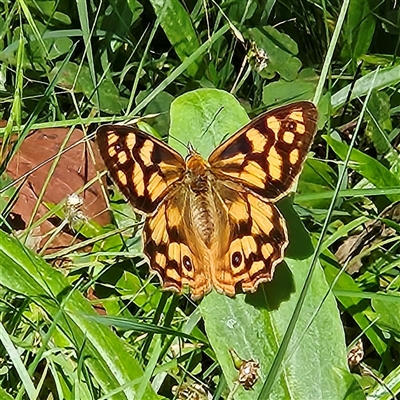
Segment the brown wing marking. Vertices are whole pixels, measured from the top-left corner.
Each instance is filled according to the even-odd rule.
[[[257,194],[275,201],[286,194],[300,172],[314,137],[317,125],[317,109],[311,102],[299,102],[290,105],[278,108],[260,115],[222,144],[210,155],[209,160],[213,173],[221,179],[229,179],[238,182],[251,189]]]
[[[96,137],[101,155],[115,183],[136,209],[145,213],[152,213],[168,192],[172,184],[182,179],[185,169],[185,161],[177,152],[159,140],[145,133],[134,127],[121,125],[103,125],[97,130]]]
[[[285,221],[278,209],[273,203],[262,199],[250,193],[234,191],[220,186],[218,191],[223,194],[222,198],[227,208],[227,226],[219,226],[220,234],[226,245],[216,244],[212,250],[214,261],[211,268],[213,285],[217,291],[233,297],[241,288],[244,292],[255,292],[259,284],[272,279],[275,267],[284,258],[284,251],[287,246],[288,241]]]
[[[191,297],[195,300],[201,298],[211,290],[211,282],[208,270],[209,260],[208,250],[203,243],[193,236],[193,229],[186,224],[191,222],[187,215],[189,211],[185,195],[185,188],[182,184],[164,200],[154,214],[146,219],[143,231],[144,251],[149,260],[151,269],[159,276],[163,289],[171,290],[181,294],[184,286],[189,285],[191,292]]]

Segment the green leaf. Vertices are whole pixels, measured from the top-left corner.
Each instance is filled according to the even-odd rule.
[[[350,158],[349,167],[359,173],[371,183],[378,188],[395,187],[400,187],[400,179],[392,173],[377,160],[356,149],[352,149]],[[324,135],[323,137],[335,153],[343,160],[345,159],[349,147],[346,143],[340,142],[328,136]],[[386,195],[392,201],[396,201],[400,199],[400,195]]]
[[[186,154],[187,150],[182,143],[191,143],[195,150],[201,153],[204,157],[208,157],[212,150],[231,134],[249,121],[249,117],[243,108],[238,106],[237,100],[231,95],[224,91],[220,91],[215,89],[200,89],[185,94],[174,100],[171,105],[171,123],[169,143],[182,154]],[[234,118],[232,118],[232,112],[234,109]]]
[[[372,90],[386,88],[384,87],[395,86],[400,82],[400,65],[396,65],[385,68],[382,68],[378,71],[375,70],[360,78],[354,83],[352,82],[331,96],[331,102],[332,108],[335,110],[343,106],[346,102],[366,95],[370,91],[372,85]]]
[[[128,296],[132,298],[131,301],[141,308],[146,312],[156,309],[161,297],[161,293],[154,285],[150,284],[146,285],[143,289],[143,284],[137,276],[129,272],[124,271],[120,278],[116,284],[116,290],[123,296]]]
[[[243,24],[243,22],[253,17],[258,5],[258,2],[254,0],[236,0],[232,1],[223,3],[224,9],[230,21],[231,20]]]
[[[106,31],[109,38],[116,37],[124,39],[129,33],[130,29],[134,22],[138,20],[143,11],[143,7],[137,0],[115,0],[110,2],[109,6],[108,6],[104,17],[101,24],[102,28]]]
[[[249,54],[249,58],[250,62],[263,78],[272,79],[277,72],[283,79],[291,81],[295,79],[301,67],[301,61],[296,56],[298,52],[298,48],[296,42],[287,35],[278,31],[277,29],[271,26],[267,26],[261,29],[257,28],[250,29],[247,36],[254,43],[256,48]],[[265,55],[265,61],[263,65],[256,63],[261,54]],[[254,52],[258,53],[258,57],[255,56]]]
[[[285,104],[296,101],[305,100],[310,100],[313,98],[315,91],[318,77],[314,74],[310,76],[304,69],[293,82],[287,82],[283,80],[272,82],[264,86],[263,91],[263,102],[266,106],[271,107],[276,106],[276,104]]]
[[[394,313],[393,310],[399,308],[400,302],[400,294],[392,292],[394,293],[390,293],[390,298],[386,299],[384,294],[383,294],[377,298],[372,299],[372,306],[379,319],[377,320],[377,324],[385,330],[388,330],[392,332],[397,336],[400,336],[400,317],[398,313]]]
[[[367,120],[366,135],[370,137],[378,153],[383,154],[393,151],[388,135],[392,130],[392,124],[390,116],[390,98],[384,91],[378,92],[374,91],[371,94],[368,104],[366,119]]]
[[[239,294],[234,299],[212,292],[201,301],[200,310],[205,322],[208,337],[231,390],[234,388],[238,373],[234,366],[229,350],[233,348],[240,358],[244,360],[252,359],[260,363],[260,378],[251,392],[239,387],[234,399],[256,399],[284,334],[309,268],[312,251],[311,241],[293,209],[286,206],[285,216],[289,224],[289,233],[292,242],[287,252],[293,258],[289,258],[277,268],[273,282],[261,285],[256,293],[247,295]],[[334,298],[330,293],[320,309],[320,303],[328,290],[321,268],[317,269],[291,343],[281,377],[274,387],[273,398],[316,398],[343,399],[348,392],[357,392],[358,386],[347,369],[346,352],[343,329]],[[193,147],[206,157],[225,136],[233,133],[248,120],[243,109],[235,99],[228,93],[213,89],[202,89],[182,95],[173,102],[171,109],[171,131],[170,142],[177,148],[181,148],[172,137],[184,142],[190,139],[195,140]],[[318,377],[318,379],[304,379],[304,360],[314,360],[307,364],[307,374]],[[312,315],[318,310],[315,320],[311,321]],[[306,331],[306,325],[311,322],[310,327]],[[211,127],[205,132],[207,126]]]
[[[378,2],[374,0],[351,0],[349,6],[345,24],[343,28],[345,43],[342,53],[342,58],[346,61],[351,59],[355,70],[358,59],[368,51],[374,34],[376,21],[372,10],[377,6]]]
[[[36,14],[36,20],[45,16],[51,18],[51,22],[54,24],[57,21],[63,23],[61,24],[70,25],[71,23],[71,19],[68,15],[57,10],[57,5],[58,7],[59,2],[54,0],[25,0],[26,3],[32,11],[32,14]]]
[[[17,65],[17,54],[20,30],[22,29],[26,38],[26,55],[23,65],[24,69],[29,69],[39,71],[44,71],[45,69],[44,65],[50,60],[53,60],[69,52],[73,44],[71,39],[61,34],[57,37],[56,32],[51,32],[53,33],[51,38],[43,38],[42,42],[38,41],[30,25],[26,24],[18,28],[14,32],[14,41],[5,49],[0,54],[0,60],[8,63],[12,65]],[[46,31],[47,33],[47,27],[38,21],[35,21],[35,25],[42,37]]]
[[[337,174],[326,162],[315,159],[308,159],[305,164],[297,188],[297,194],[305,195],[321,193],[322,194],[334,190],[337,180]],[[296,197],[296,203],[306,207],[322,208],[326,209],[329,206],[331,199],[324,198],[308,201],[298,201]]]
[[[0,194],[0,212],[4,212],[3,211],[8,205],[8,203],[10,199],[13,195],[15,195],[16,190],[14,186],[10,186],[6,191],[1,191]],[[10,185],[13,181],[8,175],[4,174],[0,174],[0,190]],[[0,224],[2,223],[1,221]]]
[[[73,62],[69,62],[64,67],[60,73],[56,84],[61,87],[71,90],[77,93],[83,93],[92,103],[103,111],[113,114],[119,113],[127,104],[127,100],[121,96],[117,88],[110,77],[106,75],[99,84],[99,86],[95,89],[90,74],[89,67],[86,65],[79,66]],[[58,62],[51,72],[51,77],[56,76],[62,64]],[[98,92],[100,104],[98,102],[97,96],[94,95],[95,90]]]
[[[238,295],[234,300],[212,292],[201,303],[200,309],[205,322],[209,339],[229,385],[232,389],[238,374],[229,355],[229,349],[233,348],[241,358],[247,360],[252,359],[260,363],[260,381],[256,384],[252,393],[240,389],[237,399],[255,399],[261,388],[261,382],[265,379],[296,303],[298,294],[309,268],[310,259],[300,260],[287,260],[288,267],[284,263],[278,267],[273,282],[261,286],[254,295]],[[346,385],[340,378],[351,375],[347,372],[346,353],[343,330],[334,297],[330,294],[312,324],[303,337],[304,330],[328,288],[321,270],[317,268],[306,302],[294,333],[292,342],[299,345],[289,349],[281,378],[275,383],[271,398],[284,399],[298,398],[321,399],[343,399],[354,381]],[[314,360],[307,367],[307,373],[318,374],[318,380],[304,379],[304,360]],[[335,375],[342,370],[343,374]],[[296,238],[301,241],[301,237]]]
[[[157,131],[159,135],[163,136],[167,134],[169,130],[170,124],[170,110],[171,104],[174,99],[174,97],[165,91],[158,94],[148,105],[145,110],[144,115],[153,114],[157,115],[157,118],[147,120],[148,123]]]
[[[183,61],[191,55],[199,48],[200,44],[195,31],[189,14],[178,0],[150,0],[161,26],[181,61]],[[188,67],[187,71],[190,76],[195,76],[201,64],[201,60],[199,59]]]
[[[14,398],[7,393],[4,389],[0,387],[0,399],[3,400],[15,400]]]
[[[70,287],[68,280],[59,272],[30,251],[22,246],[19,242],[0,231],[0,284],[10,290],[29,298],[41,307],[49,316],[52,320],[57,322],[57,326],[69,343],[77,352],[82,354],[86,366],[106,393],[119,388],[129,382],[130,386],[107,398],[118,399],[131,399],[135,397],[135,391],[140,383],[140,377],[144,375],[141,367],[128,348],[111,330],[99,323],[95,323],[86,317],[97,315],[87,300],[78,292]],[[158,397],[148,384],[146,394],[148,399],[157,399]]]

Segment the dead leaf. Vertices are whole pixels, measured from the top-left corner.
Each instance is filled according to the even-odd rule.
[[[368,254],[368,249],[374,247],[378,242],[382,241],[395,234],[396,230],[384,223],[383,219],[391,220],[397,223],[400,221],[400,202],[395,202],[383,210],[379,215],[377,219],[367,222],[363,230],[360,234],[350,236],[343,242],[336,252],[335,255],[338,261],[342,266],[348,263],[346,270],[349,274],[353,274],[359,271],[362,266],[362,258]]]
[[[54,161],[46,162],[59,153],[63,142],[69,133],[69,128],[51,128],[36,130],[26,138],[20,148],[7,167],[7,172],[14,180],[26,174],[27,178],[23,184],[16,202],[12,210],[12,220],[18,221],[18,230],[25,230],[30,220],[43,187],[49,174]],[[45,203],[59,204],[75,193],[89,181],[96,176],[96,168],[92,161],[87,146],[91,146],[97,167],[103,164],[97,152],[97,148],[89,142],[84,142],[73,147],[61,155],[48,183],[41,203],[33,219],[35,222],[49,211]],[[103,226],[110,222],[110,217],[100,183],[97,181],[79,195],[83,200],[82,208],[87,218],[92,219]],[[66,229],[59,233],[50,244],[45,242],[52,236],[47,234],[61,222],[58,218],[52,218],[43,222],[31,235],[41,240],[31,239],[31,243],[36,243],[35,250],[40,250],[46,244],[46,253],[50,253],[70,245],[76,240],[74,233]],[[83,131],[74,128],[64,149],[84,139]]]

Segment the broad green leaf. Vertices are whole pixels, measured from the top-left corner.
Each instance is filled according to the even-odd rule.
[[[379,4],[376,0],[351,0],[348,10],[345,24],[343,28],[345,43],[343,48],[342,55],[345,61],[352,60],[354,69],[360,56],[364,55],[369,49],[375,29],[376,18],[373,14],[373,8]]]
[[[264,86],[263,91],[263,103],[268,107],[273,107],[277,104],[285,104],[296,101],[305,100],[312,100],[316,87],[318,77],[314,74],[310,76],[306,71],[301,71],[298,77],[292,82],[287,82],[282,79],[278,81],[272,82]]]
[[[311,255],[313,251],[310,239],[297,216],[286,200],[280,203],[289,225],[289,234],[291,242],[287,252],[289,258],[277,268],[273,282],[261,285],[255,294],[240,294],[233,298],[228,298],[213,291],[201,301],[200,310],[205,322],[207,334],[231,391],[234,387],[238,374],[229,351],[232,348],[242,360],[252,359],[260,363],[260,378],[251,392],[239,387],[234,397],[236,399],[255,399],[261,387],[284,334],[309,268]],[[354,398],[360,398],[357,385],[347,369],[346,352],[343,329],[334,298],[330,293],[320,309],[320,303],[329,290],[321,269],[317,269],[291,343],[282,374],[276,383],[271,399],[317,398],[342,399],[352,392]],[[184,94],[174,101],[171,108],[171,131],[170,141],[176,148],[174,137],[184,142],[190,139],[189,131],[198,146],[194,146],[203,156],[207,156],[222,139],[248,121],[243,109],[231,95],[225,92],[209,89],[204,89]],[[318,376],[318,379],[305,379],[304,360],[313,360],[307,364],[307,376]],[[217,112],[224,109],[223,119]],[[218,129],[213,128],[218,121]],[[210,130],[203,132],[208,125]],[[312,320],[314,312],[317,316]],[[308,323],[312,324],[306,329]]]
[[[368,104],[366,119],[367,120],[366,135],[370,137],[378,154],[385,154],[393,150],[388,136],[392,129],[392,124],[390,116],[390,97],[383,91],[378,92],[374,91],[371,95]]]
[[[181,61],[183,61],[195,52],[199,48],[200,44],[191,21],[190,15],[180,2],[177,0],[150,0],[161,26]],[[188,75],[195,76],[201,63],[201,59],[198,59],[195,63],[191,64],[187,69]]]
[[[356,149],[352,149],[350,158],[349,167],[359,173],[371,183],[378,188],[395,187],[400,187],[400,179],[378,161],[371,157]],[[340,142],[328,136],[324,135],[323,137],[335,153],[343,160],[345,159],[349,147],[346,143]],[[400,200],[400,195],[387,195],[387,197],[393,201]]]
[[[272,79],[277,72],[283,79],[291,81],[295,79],[301,67],[301,62],[296,56],[298,52],[298,48],[296,42],[287,35],[278,31],[277,29],[271,26],[266,26],[260,29],[256,28],[250,29],[247,36],[256,46],[249,56],[250,61],[263,78]],[[263,65],[256,61],[260,58],[265,58]]]
[[[227,379],[229,387],[233,387],[237,374],[228,350],[233,348],[243,360],[253,359],[261,364],[260,381],[251,393],[240,390],[237,399],[254,399],[261,388],[261,381],[265,378],[284,333],[309,267],[310,259],[300,260],[287,260],[288,267],[284,264],[279,266],[272,282],[261,286],[255,295],[239,295],[232,299],[213,293],[207,296],[201,304],[200,309],[206,324],[206,328],[210,342]],[[335,301],[331,294],[303,337],[304,330],[328,288],[321,270],[318,269],[308,294],[308,298],[295,330],[292,343],[299,344],[297,349],[291,348],[287,354],[288,360],[285,364],[283,374],[275,384],[271,399],[317,398],[344,399],[347,390],[355,383],[350,381],[347,386],[342,380],[346,376],[351,377],[347,370],[346,354],[343,331]],[[314,360],[307,366],[307,373],[319,375],[317,380],[304,379],[304,360]],[[303,240],[298,235],[297,240]]]
[[[201,153],[204,157],[208,157],[212,150],[231,134],[249,121],[249,117],[243,108],[238,106],[237,100],[226,92],[213,89],[200,89],[181,96],[174,100],[171,105],[171,123],[169,143],[183,155],[187,154],[187,148],[183,145],[190,142],[195,150]]]
[[[71,287],[67,279],[59,272],[14,239],[0,231],[0,284],[10,290],[30,299],[40,306],[49,317],[57,322],[57,327],[73,348],[83,355],[85,364],[105,393],[118,389],[122,386],[129,383],[126,388],[107,398],[118,399],[133,399],[143,372],[138,362],[128,348],[110,329],[87,318],[88,315],[93,317],[97,315],[86,299],[78,292]],[[147,400],[158,398],[149,385],[146,390]]]
[[[400,316],[397,312],[393,312],[394,309],[399,309],[400,303],[400,296],[396,293],[390,293],[390,298],[385,299],[385,294],[383,294],[377,298],[372,299],[372,306],[378,318],[377,325],[384,329],[392,332],[398,337],[400,334]]]

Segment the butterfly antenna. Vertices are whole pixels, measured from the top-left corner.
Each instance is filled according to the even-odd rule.
[[[176,137],[172,135],[169,135],[170,138],[176,141],[184,147],[185,147],[188,152],[190,152],[193,148],[191,144],[192,143],[185,143]]]
[[[190,141],[189,143],[188,141],[188,146],[187,146],[189,154],[192,153],[196,152],[196,150]]]

